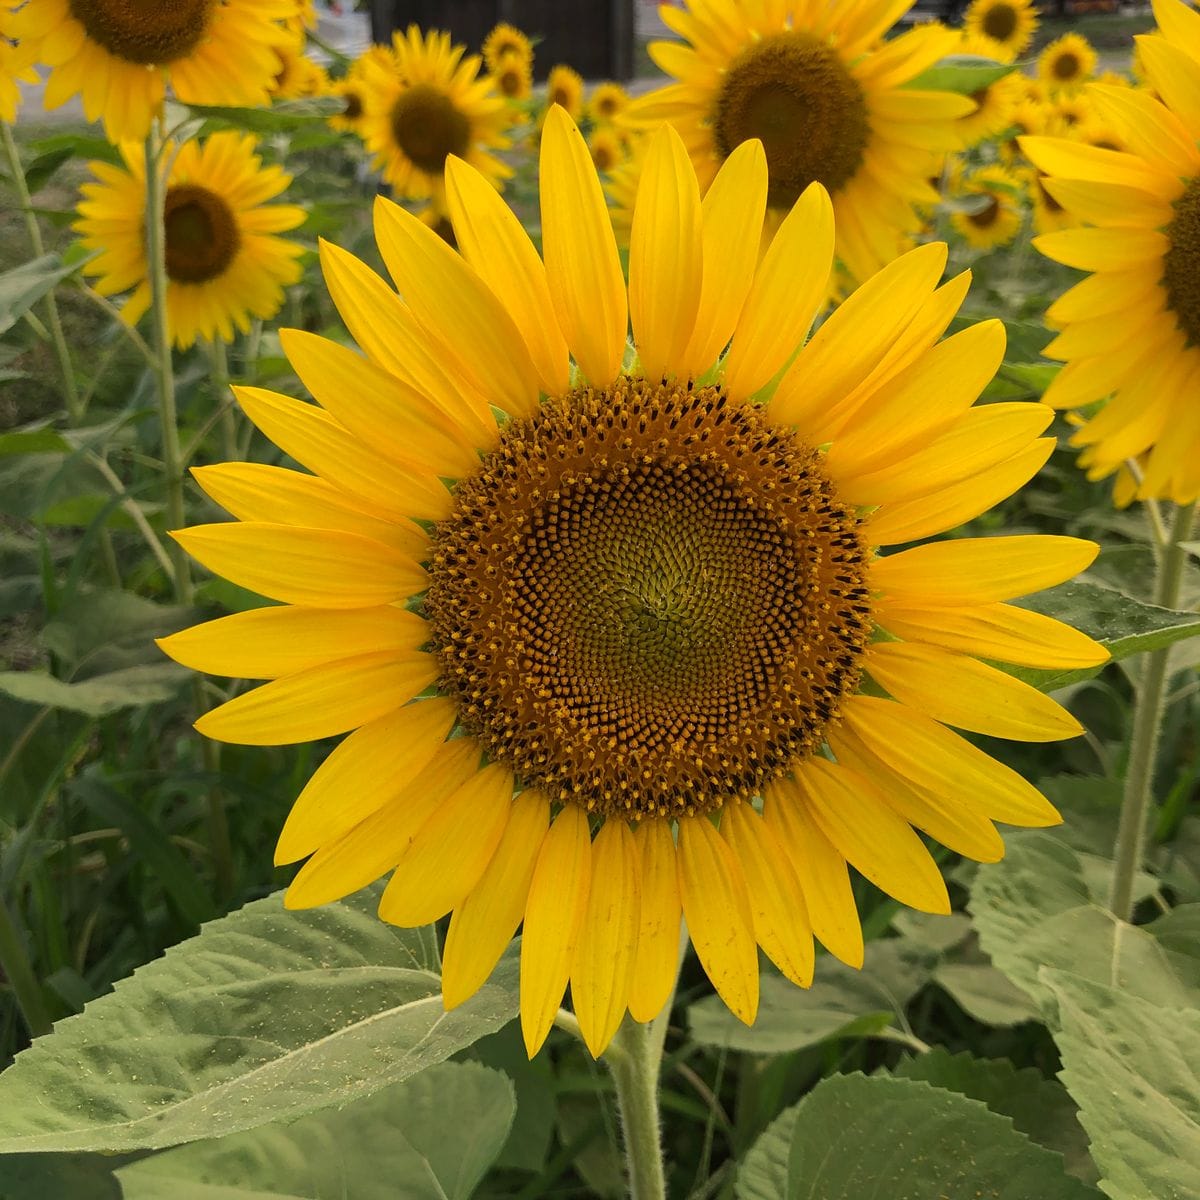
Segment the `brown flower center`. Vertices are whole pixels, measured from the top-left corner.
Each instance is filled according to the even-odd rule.
[[[352,91],[347,91],[343,96],[344,109],[342,114],[345,119],[353,121],[359,119],[363,114],[363,102],[360,94]]]
[[[982,22],[982,29],[985,34],[997,41],[1005,42],[1015,33],[1018,23],[1018,16],[1016,10],[1012,5],[1004,3],[997,3],[986,12]]]
[[[871,632],[865,552],[853,510],[839,501],[815,451],[767,421],[755,405],[731,403],[717,388],[689,389],[623,378],[604,392],[584,389],[548,401],[535,417],[510,423],[477,474],[457,484],[455,514],[438,527],[425,606],[444,667],[443,686],[457,698],[462,724],[526,783],[599,812],[635,817],[710,812],[731,796],[748,796],[820,746],[827,726],[860,678],[862,650]]]
[[[164,215],[166,268],[170,279],[177,282],[195,284],[208,282],[222,275],[236,256],[241,240],[234,214],[225,200],[215,193],[199,185],[185,184],[169,187],[165,198]]]
[[[1066,82],[1073,81],[1082,74],[1082,64],[1076,54],[1070,51],[1058,53],[1052,64],[1052,73],[1056,79]]]
[[[440,174],[444,169],[446,157],[452,154],[463,158],[469,148],[471,131],[469,119],[444,92],[429,84],[417,84],[404,90],[394,102],[390,116],[392,134],[398,147],[417,168],[430,174]]]
[[[89,38],[117,57],[138,65],[162,65],[184,58],[194,50],[204,37],[214,11],[218,6],[217,0],[67,0],[70,13],[84,28]]]
[[[972,224],[981,229],[990,228],[998,219],[1001,209],[1000,202],[994,197],[988,196],[983,207],[968,214],[968,219]]]
[[[1191,180],[1183,195],[1175,204],[1175,215],[1165,231],[1171,245],[1164,257],[1163,280],[1167,301],[1190,345],[1200,345],[1200,176]]]
[[[831,47],[810,34],[796,31],[767,36],[743,50],[730,64],[719,92],[712,120],[714,140],[722,158],[743,142],[756,137],[763,142],[769,170],[769,204],[789,207],[811,182],[818,181],[834,194],[858,172],[871,133],[863,91]]]

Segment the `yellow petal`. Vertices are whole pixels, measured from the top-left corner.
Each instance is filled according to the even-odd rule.
[[[1100,665],[1111,657],[1104,646],[1070,626],[1039,613],[999,603],[950,608],[914,603],[908,605],[885,603],[877,606],[873,615],[878,623],[890,633],[911,642],[922,642],[982,658],[1045,669],[1077,669]]]
[[[1040,827],[1061,823],[1061,816],[1029,782],[940,724],[896,702],[858,694],[845,702],[842,711],[847,726],[879,760],[917,787],[954,803],[970,804],[980,814],[1015,825]]]
[[[234,387],[235,396],[251,421],[273,442],[301,464],[370,507],[378,515],[394,520],[409,518],[437,520],[447,516],[453,503],[448,489],[430,472],[392,460],[370,448],[317,406],[259,388]]]
[[[740,143],[723,163],[702,203],[703,270],[699,304],[693,329],[683,360],[695,377],[707,370],[727,346],[737,325],[757,269],[768,186],[767,160],[760,141],[756,139]]]
[[[512,315],[538,372],[543,390],[550,395],[560,395],[568,389],[568,349],[555,319],[545,269],[521,223],[491,184],[471,165],[452,155],[446,161],[446,199],[460,252]]]
[[[747,398],[761,388],[787,365],[804,341],[816,313],[825,301],[833,264],[834,224],[832,203],[823,186],[814,182],[804,191],[782,223],[760,265],[742,311],[723,370],[724,386],[734,400]]]
[[[1068,229],[1041,235],[1033,239],[1034,246],[1042,253],[1055,261],[1086,271],[1116,271],[1132,269],[1147,262],[1162,258],[1170,245],[1166,235],[1156,230],[1124,229],[1119,230],[1097,229]]]
[[[753,914],[755,937],[766,953],[788,979],[802,987],[811,986],[814,967],[813,940],[803,893],[795,873],[775,835],[749,804],[735,800],[723,808],[721,832],[737,855],[747,882]]]
[[[582,808],[568,802],[559,813],[542,843],[529,891],[525,911],[520,964],[521,1026],[527,1053],[531,1059],[544,1042],[564,996],[587,903],[591,879],[591,841],[587,815]]]
[[[649,1022],[659,1015],[671,996],[679,970],[681,907],[676,862],[676,849],[669,820],[647,819],[638,824],[634,836],[640,855],[640,884],[641,906],[635,967],[629,1001],[629,1012],[636,1021]]]
[[[405,599],[424,590],[428,580],[422,568],[382,544],[362,536],[322,529],[305,529],[273,524],[244,522],[201,525],[171,533],[186,551],[210,570],[250,590],[281,602],[319,607],[346,608],[368,607]]]
[[[794,780],[787,777],[769,786],[764,793],[764,819],[775,834],[799,880],[814,933],[828,951],[851,967],[862,967],[864,953],[863,938],[845,859],[826,837],[809,812]]]
[[[425,821],[436,811],[440,803],[479,770],[480,748],[471,738],[458,738],[441,746],[422,772],[419,784],[410,787],[332,842],[322,846],[302,868],[286,892],[285,907],[292,908],[311,907],[344,896],[379,878],[398,862]]]
[[[437,658],[419,651],[387,651],[325,663],[269,683],[241,695],[198,718],[194,727],[201,733],[216,740],[246,745],[283,745],[332,736],[366,724],[403,705],[436,680],[441,670]]]
[[[1095,543],[1074,537],[1043,535],[1019,535],[998,537],[964,538],[926,544],[871,561],[871,586],[884,593],[887,602],[943,606],[973,605],[1011,599],[1058,584],[1080,572],[1094,560],[1100,549]]]
[[[839,852],[864,876],[889,895],[918,910],[933,913],[950,913],[950,903],[943,878],[925,847],[909,825],[892,810],[869,778],[815,756],[794,771],[796,782],[816,823]]]
[[[626,823],[618,818],[607,818],[592,845],[591,887],[570,975],[573,1006],[585,1043],[595,1059],[604,1052],[624,1017],[632,983],[640,921],[639,868],[637,847]]]
[[[992,736],[1033,742],[1050,741],[1077,736],[1084,730],[1074,717],[1049,697],[1008,674],[966,656],[919,643],[890,642],[877,644],[869,648],[866,664],[873,678],[898,700],[945,724]]]
[[[609,385],[620,371],[626,346],[627,298],[617,248],[602,189],[584,139],[566,112],[558,106],[550,108],[542,134],[540,190],[544,257],[551,298],[564,336],[588,382],[597,388]]]
[[[679,134],[665,122],[651,137],[636,196],[629,248],[629,307],[635,343],[644,375],[650,380],[686,373],[685,351],[695,324],[701,292],[702,271],[701,204],[696,175]]]
[[[524,913],[535,863],[549,823],[550,803],[539,791],[527,790],[515,799],[502,839],[478,883],[453,911],[445,942],[442,983],[444,1005],[448,1011],[469,999],[487,979],[514,935]]]
[[[480,392],[496,406],[513,415],[528,416],[535,410],[538,398],[538,380],[523,340],[511,316],[471,266],[431,228],[385,197],[378,196],[375,205],[375,233],[383,259],[404,300],[424,327],[445,344],[452,362],[458,362]]]
[[[234,614],[156,640],[159,647],[179,664],[210,674],[255,679],[275,679],[335,660],[376,652],[414,650],[430,638],[429,625],[414,613],[391,606],[350,610],[300,608],[289,606],[256,609]]]
[[[435,698],[408,704],[358,729],[342,741],[317,769],[293,805],[278,840],[274,860],[277,865],[293,862],[315,852],[322,845],[334,841],[399,795],[414,781],[440,750],[456,719],[456,708],[450,700]]]
[[[513,775],[506,766],[492,762],[462,784],[456,791],[447,796],[413,836],[381,898],[378,912],[382,920],[404,927],[417,927],[439,919],[465,898],[479,880],[500,843],[512,809]]]
[[[759,994],[757,950],[753,934],[753,918],[747,886],[738,859],[705,815],[680,819],[677,863],[682,905],[689,932],[701,963],[721,998],[735,1015],[746,1024],[752,1024],[757,1013]]]
[[[348,348],[305,331],[285,328],[279,331],[280,342],[296,374],[317,402],[359,439],[399,462],[412,463],[440,477],[454,477],[471,472],[478,464],[478,453],[453,420],[420,392]]]
[[[1150,82],[1172,112],[1177,114],[1194,136],[1200,131],[1200,81],[1197,67],[1195,41],[1190,44],[1191,54],[1162,37],[1142,35],[1136,39],[1142,63]],[[1166,8],[1160,3],[1157,8]]]

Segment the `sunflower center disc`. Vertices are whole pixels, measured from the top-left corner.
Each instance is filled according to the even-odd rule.
[[[216,0],[67,0],[70,13],[84,28],[90,40],[98,44],[115,56],[139,65],[160,65],[181,59],[191,53],[204,37],[212,14],[217,6]]]
[[[978,228],[985,229],[993,225],[997,220],[1000,214],[1001,208],[999,201],[994,197],[988,197],[984,207],[968,214],[968,220]]]
[[[347,92],[343,97],[344,108],[342,116],[348,120],[357,120],[363,116],[363,104],[361,95],[355,92]]]
[[[390,114],[392,132],[397,146],[418,169],[433,174],[440,174],[444,169],[447,155],[466,156],[470,142],[470,124],[468,119],[442,91],[428,84],[417,84],[402,92],[395,101]]]
[[[496,79],[499,90],[505,97],[514,98],[519,96],[522,90],[523,82],[523,74],[520,67],[514,64],[504,67]]]
[[[770,205],[790,206],[811,182],[820,181],[832,194],[846,184],[858,170],[870,136],[864,93],[831,47],[805,32],[786,32],[762,38],[735,58],[726,72],[713,115],[713,135],[720,154],[726,158],[740,143],[756,137],[762,141],[768,164]]]
[[[988,10],[982,21],[982,28],[985,34],[997,41],[1004,42],[1010,38],[1016,30],[1018,22],[1017,12],[1011,5],[1004,3],[997,3]]]
[[[1063,81],[1072,81],[1081,73],[1082,67],[1078,57],[1072,52],[1068,51],[1060,54],[1053,62],[1053,73],[1056,78]]]
[[[764,420],[760,409],[729,402],[721,392],[622,379],[605,391],[579,390],[547,403],[535,417],[510,423],[477,474],[457,484],[455,513],[438,527],[426,606],[443,666],[443,685],[456,697],[463,724],[527,783],[600,812],[629,816],[678,815],[714,810],[731,796],[747,796],[820,745],[826,728],[859,680],[861,655],[871,630],[865,554],[852,509],[839,501],[815,451]]]
[[[1171,245],[1164,257],[1163,283],[1169,304],[1190,345],[1200,345],[1200,178],[1193,179],[1175,206],[1175,216],[1165,231]]]
[[[240,236],[234,216],[227,203],[212,191],[197,185],[188,184],[169,187],[165,199],[164,214],[166,270],[169,278],[177,282],[195,284],[208,282],[222,275],[230,266],[240,246]]]

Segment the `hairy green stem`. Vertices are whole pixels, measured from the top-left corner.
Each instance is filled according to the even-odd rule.
[[[606,1054],[605,1059],[613,1076],[621,1121],[631,1200],[665,1200],[666,1192],[660,1128],[659,1097],[665,1018],[661,1016],[654,1022],[643,1024],[627,1017],[613,1041],[618,1054]]]
[[[209,342],[210,373],[216,410],[219,415],[222,438],[222,455],[225,461],[236,461],[238,457],[238,433],[235,410],[229,396],[230,380],[226,343],[218,338]]]
[[[1110,896],[1110,908],[1119,919],[1128,920],[1133,916],[1135,879],[1144,857],[1149,808],[1152,800],[1154,768],[1165,708],[1170,648],[1165,647],[1147,654],[1136,696],[1130,750],[1115,849],[1116,860]],[[1154,602],[1162,607],[1176,608],[1179,603],[1187,551],[1180,545],[1190,537],[1197,506],[1193,503],[1176,509],[1173,525],[1159,557]]]
[[[69,421],[74,426],[79,425],[84,415],[71,359],[54,294],[50,291],[45,298],[49,334],[61,375]],[[0,120],[0,134],[13,184],[25,221],[30,242],[36,256],[41,258],[45,253],[45,247],[26,181],[17,146],[8,122]]]
[[[22,940],[5,902],[0,897],[0,967],[12,988],[17,1002],[32,1036],[37,1037],[50,1031],[52,1024],[40,986]]]

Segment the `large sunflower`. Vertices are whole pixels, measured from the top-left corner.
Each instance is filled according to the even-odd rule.
[[[1038,17],[1033,0],[972,0],[964,16],[964,28],[970,35],[985,38],[995,46],[994,55],[1003,61],[1012,62],[1031,44],[1038,25]]]
[[[760,138],[766,150],[770,183],[767,201],[778,220],[812,181],[821,182],[832,196],[837,222],[838,254],[853,277],[865,278],[901,251],[923,224],[917,207],[937,204],[937,195],[927,180],[936,173],[940,153],[961,145],[954,121],[975,109],[967,97],[905,86],[955,46],[958,35],[941,27],[923,26],[884,44],[883,35],[912,2],[785,5],[740,4],[730,0],[690,0],[685,8],[662,5],[661,19],[689,43],[655,42],[648,48],[657,65],[680,81],[633,102],[626,119],[644,124],[666,119],[680,132],[705,191],[722,163],[743,140]]]
[[[18,33],[38,61],[52,67],[45,91],[45,107],[52,109],[79,93],[88,120],[102,120],[113,141],[144,139],[168,91],[186,104],[258,106],[268,104],[270,87],[281,66],[277,49],[292,36],[279,22],[297,14],[297,0],[139,0],[38,0],[27,4],[16,16]]]
[[[417,199],[441,197],[444,190],[444,166],[449,155],[463,158],[482,172],[497,188],[513,171],[491,152],[511,145],[504,132],[513,120],[505,100],[495,94],[490,76],[479,77],[480,56],[463,57],[466,47],[451,44],[450,34],[433,30],[424,35],[416,25],[410,25],[406,34],[395,33],[391,64],[374,57],[363,61],[362,78],[367,87],[361,134],[379,170],[400,195]]]
[[[1095,545],[1066,537],[965,538],[898,550],[981,513],[1032,476],[1051,451],[1042,404],[972,405],[1003,356],[1004,328],[991,320],[938,342],[966,292],[965,275],[939,288],[946,246],[928,245],[901,258],[849,297],[797,356],[833,266],[833,208],[819,184],[806,189],[759,260],[768,175],[762,147],[751,141],[730,155],[705,199],[675,131],[659,129],[648,154],[634,218],[627,289],[598,179],[579,130],[555,107],[541,141],[541,222],[545,262],[485,177],[451,159],[446,192],[462,259],[408,212],[379,199],[375,235],[403,300],[355,257],[326,245],[325,279],[362,354],[306,332],[284,331],[283,346],[317,406],[255,388],[238,391],[250,419],[314,475],[237,463],[198,470],[200,485],[240,520],[179,531],[178,540],[207,567],[282,603],[204,624],[163,641],[168,654],[200,671],[272,681],[209,712],[196,727],[218,740],[269,745],[351,732],[302,791],[279,840],[278,862],[309,858],[287,891],[289,906],[321,905],[393,870],[379,913],[394,924],[419,925],[453,911],[444,953],[444,1002],[453,1008],[482,985],[522,920],[521,1019],[529,1052],[541,1046],[569,981],[576,1015],[592,1053],[602,1052],[626,1013],[648,1021],[666,1004],[676,974],[681,912],[702,964],[734,1013],[752,1021],[759,997],[756,943],[799,985],[813,977],[813,933],[847,963],[861,963],[863,948],[847,864],[907,904],[947,912],[946,888],[915,827],[984,862],[1004,853],[992,820],[1043,826],[1059,818],[1035,789],[946,726],[1035,741],[1075,735],[1080,726],[1049,698],[975,657],[1048,666],[1098,663],[1105,652],[1076,631],[1004,601],[1067,578],[1093,559]],[[628,367],[627,320],[638,356]]]
[[[1074,444],[1087,447],[1088,470],[1095,478],[1109,475],[1130,459],[1149,451],[1139,495],[1188,502],[1200,496],[1200,231],[1200,110],[1195,83],[1200,77],[1200,14],[1179,0],[1153,0],[1160,33],[1138,39],[1145,70],[1162,103],[1137,89],[1093,85],[1089,90],[1095,105],[1116,129],[1127,151],[1107,150],[1057,138],[1022,138],[1023,150],[1046,174],[1042,185],[1073,218],[1094,227],[1046,234],[1034,243],[1048,257],[1092,274],[1052,304],[1046,318],[1063,331],[1044,353],[1068,361],[1044,396],[1047,403],[1072,409],[1112,397],[1073,437]]]
[[[173,157],[166,185],[164,214],[168,321],[172,342],[183,349],[200,337],[230,341],[236,329],[248,330],[251,318],[271,318],[282,305],[285,287],[299,280],[301,246],[276,236],[301,224],[307,214],[298,205],[264,204],[284,191],[291,179],[279,166],[263,167],[252,136],[222,131],[202,142],[187,142]],[[131,325],[141,318],[152,301],[145,254],[146,194],[144,157],[139,146],[126,144],[122,149],[126,169],[100,162],[89,164],[98,181],[84,184],[75,226],[85,247],[102,252],[84,267],[85,272],[99,277],[94,287],[105,296],[132,290],[121,311]]]

